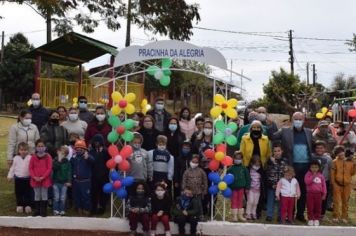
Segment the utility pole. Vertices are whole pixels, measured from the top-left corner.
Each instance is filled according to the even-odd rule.
[[[127,19],[126,34],[126,38],[125,47],[129,47],[130,46],[131,34],[131,12],[132,4],[132,0],[128,0],[128,4]]]
[[[313,76],[313,87],[315,87],[316,83],[316,75],[315,64],[312,64]]]
[[[309,61],[306,65],[306,69],[307,79],[307,87],[309,84]]]
[[[2,35],[1,46],[1,51],[0,60],[0,64],[2,64],[4,60],[4,40],[5,36],[4,31],[2,31]]]
[[[45,16],[46,20],[46,25],[47,39],[47,43],[50,43],[52,40],[52,20],[51,16],[52,16],[50,8],[49,10],[48,8]],[[50,63],[46,63],[47,74],[47,78],[51,78],[52,76],[52,64]]]
[[[291,74],[294,75],[294,58],[293,43],[293,39],[292,32],[294,31],[290,30],[289,33],[289,42],[290,50],[289,52],[290,58]]]

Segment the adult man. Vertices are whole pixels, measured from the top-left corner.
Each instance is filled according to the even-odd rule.
[[[32,115],[32,123],[36,125],[39,131],[41,131],[42,126],[48,121],[49,116],[49,112],[46,108],[42,106],[39,93],[33,93],[31,97],[31,100],[32,104],[29,109]]]
[[[256,109],[257,114],[258,112],[257,119],[261,121],[263,125],[267,127],[267,135],[269,139],[271,139],[274,133],[278,131],[278,129],[276,123],[268,117],[267,109],[265,107],[261,106]]]
[[[330,154],[332,154],[333,149],[336,144],[336,141],[332,133],[332,131],[329,127],[329,121],[325,120],[321,120],[318,125],[318,127],[313,133],[313,141],[315,142],[319,140],[324,141],[326,144],[326,151]]]
[[[304,181],[304,177],[309,168],[309,164],[311,159],[312,145],[312,131],[309,129],[304,127],[304,122],[305,118],[302,112],[295,112],[292,117],[293,127],[287,128],[283,128],[276,132],[273,136],[273,140],[279,140],[281,141],[285,157],[286,157],[290,165],[293,165],[296,174],[296,178],[299,183],[301,191],[301,196],[297,203],[297,220],[305,222],[304,213],[305,209],[306,197],[306,187]]]
[[[165,132],[168,126],[168,121],[171,116],[171,114],[166,111],[164,107],[164,102],[163,98],[157,98],[155,102],[155,108],[147,112],[147,114],[151,115],[154,118],[155,122],[155,127],[158,131],[162,133]]]
[[[87,104],[88,102],[86,97],[84,96],[80,96],[78,97],[79,105],[79,118],[84,121],[88,124],[93,120],[94,116],[94,114],[87,109]]]

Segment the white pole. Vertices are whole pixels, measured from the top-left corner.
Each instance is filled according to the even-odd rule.
[[[113,198],[113,194],[112,192],[110,196],[111,198],[111,210],[110,208],[111,214],[111,219],[113,216],[113,205],[114,203]]]
[[[224,196],[223,201],[223,221],[225,221],[226,217],[226,200]]]

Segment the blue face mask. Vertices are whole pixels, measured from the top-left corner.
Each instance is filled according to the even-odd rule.
[[[293,126],[297,129],[303,128],[302,127],[304,122],[302,121],[304,120],[294,120],[293,122]]]
[[[178,126],[176,125],[178,124],[169,124],[169,130],[174,132],[175,131],[176,131]]]

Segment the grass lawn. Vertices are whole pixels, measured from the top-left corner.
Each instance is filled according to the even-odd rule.
[[[15,211],[16,205],[14,191],[14,186],[12,182],[8,182],[6,177],[7,175],[8,169],[6,161],[6,151],[7,147],[8,131],[11,125],[17,121],[15,119],[9,118],[0,117],[0,184],[0,216],[23,216],[23,214],[17,214]],[[349,214],[351,222],[349,225],[356,226],[356,195],[355,191],[352,191],[350,202]],[[226,220],[231,220],[229,213],[230,205],[230,201],[226,199]],[[70,216],[77,216],[73,209],[66,212]],[[220,197],[217,204],[221,210],[223,202]],[[103,217],[110,217],[110,208],[108,207],[107,213]],[[327,212],[327,218],[332,219],[331,212]],[[322,225],[332,225],[332,222],[323,222]],[[264,218],[266,217],[262,217],[262,219],[256,222],[265,223]],[[220,214],[216,219],[221,219],[222,217]],[[354,181],[356,184],[356,177],[354,177]],[[356,186],[354,183],[354,189]]]

